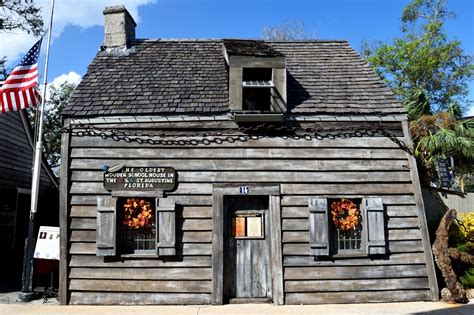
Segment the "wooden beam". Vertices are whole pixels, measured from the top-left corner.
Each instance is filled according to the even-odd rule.
[[[171,281],[161,280],[150,281],[144,280],[123,280],[101,279],[70,279],[70,291],[90,291],[113,292],[121,292],[125,291],[130,292],[141,292],[180,293],[209,293],[211,286],[211,281],[197,281],[175,280]]]
[[[224,274],[223,270],[224,258],[224,229],[223,196],[222,189],[214,188],[213,195],[213,226],[212,255],[212,281],[211,304],[216,305],[223,305],[223,280]]]
[[[245,56],[241,56],[236,55],[232,56],[229,56],[229,68],[242,67],[253,67],[274,68],[285,69],[285,57],[267,57]]]
[[[59,298],[60,304],[64,305],[68,304],[68,257],[69,259],[68,250],[68,213],[69,201],[68,197],[69,179],[70,147],[69,149],[70,139],[70,133],[64,132],[61,136],[61,165],[60,170],[61,174],[60,179],[60,205],[59,209],[60,233],[60,248],[59,291]],[[63,127],[67,128],[70,123],[70,119],[66,118],[63,123]]]
[[[369,279],[355,280],[347,280],[343,281],[339,280],[309,280],[287,281],[285,283],[285,292],[330,292],[353,291],[369,291],[392,290],[428,289],[429,287],[427,278],[423,277],[421,278]]]
[[[382,196],[384,204],[391,205],[414,205],[415,203],[413,194],[408,193],[401,195],[391,195],[389,194]],[[283,196],[281,202],[283,206],[307,206],[308,200],[313,196],[309,193],[305,195]],[[341,194],[341,191],[346,191],[342,190],[334,190],[334,191],[323,195],[329,198],[348,198],[347,194]],[[351,195],[352,198],[362,198],[365,196],[361,193]]]
[[[425,257],[423,252],[417,252],[413,253],[392,253],[389,257],[382,259],[376,259],[365,257],[360,257],[332,260],[315,260],[312,255],[284,255],[284,267],[296,267],[315,266],[324,267],[331,266],[335,267],[340,266],[366,266],[370,268],[375,265],[406,265],[409,269],[409,265],[416,264],[425,264]]]
[[[314,138],[307,140],[302,136],[287,137],[258,137],[254,140],[251,135],[242,138],[243,141],[238,140],[232,141],[224,141],[221,143],[210,143],[206,145],[199,142],[203,140],[203,136],[185,137],[174,137],[172,136],[165,138],[157,136],[150,138],[156,140],[175,141],[169,144],[147,144],[148,137],[141,137],[144,143],[140,144],[134,143],[131,144],[124,141],[116,141],[110,138],[103,139],[100,137],[95,137],[85,136],[72,138],[71,143],[71,147],[107,147],[106,151],[110,148],[125,147],[133,146],[143,148],[149,147],[162,148],[176,148],[180,149],[182,146],[175,142],[176,140],[189,141],[198,141],[196,148],[236,148],[271,147],[277,148],[280,147],[302,148],[300,147],[313,148],[352,148],[365,148],[369,149],[380,148],[390,148],[400,150],[398,145],[391,140],[383,136],[377,137],[357,137],[337,138],[331,139],[327,138],[319,140]],[[209,136],[204,139],[211,140],[226,138],[226,136]],[[140,155],[137,151],[136,156]],[[398,139],[403,141],[403,138]]]
[[[378,184],[370,183],[360,183],[356,185],[352,184],[282,184],[281,187],[282,194],[289,195],[293,194],[298,195],[321,195],[344,192],[346,195],[353,194],[373,195],[386,194],[408,194],[413,193],[413,185],[406,183],[389,183]]]
[[[178,171],[190,171],[217,170],[221,171],[236,170],[246,171],[255,170],[257,163],[260,171],[325,171],[329,170],[334,171],[408,171],[408,163],[405,158],[401,159],[395,159],[393,150],[385,150],[385,156],[391,159],[379,159],[375,157],[371,159],[359,159],[349,157],[352,153],[357,154],[358,152],[353,150],[346,152],[340,151],[340,159],[335,159],[299,158],[293,158],[287,157],[282,159],[274,158],[265,162],[260,159],[252,158],[248,158],[206,159],[189,156],[189,159],[184,158],[178,159],[157,159],[156,156],[146,159],[141,156],[139,160],[133,159],[133,164],[146,166],[157,165],[168,167],[172,167]],[[111,165],[116,164],[127,163],[126,159],[119,161],[112,159],[104,160],[100,158],[93,158],[75,158],[71,163],[71,169],[73,169],[73,177],[80,171],[95,171],[99,175],[104,164]],[[110,152],[114,157],[125,156],[129,153],[131,159],[134,149],[117,149]],[[151,149],[149,150],[160,154],[157,150]],[[92,155],[97,155],[93,151]],[[340,163],[343,158],[344,163]],[[208,152],[209,156],[213,153]],[[335,150],[331,151],[335,154]]]
[[[426,265],[430,287],[431,297],[432,301],[439,301],[439,291],[438,289],[436,275],[433,258],[428,231],[428,228],[425,211],[422,195],[420,181],[416,161],[413,155],[407,153],[406,152],[410,168],[411,177],[414,188],[415,203],[418,211],[418,215],[420,222],[420,227],[422,234],[422,238],[423,246],[426,257]],[[405,137],[405,143],[412,149],[413,145],[410,133],[408,121],[404,120],[402,124]]]
[[[71,292],[70,303],[74,305],[153,305],[205,305],[210,303],[210,294],[184,293],[153,293],[147,292],[145,293],[135,292],[131,295],[128,291],[124,293],[120,292]]]
[[[170,166],[180,169],[185,165],[182,160],[187,160],[187,163],[193,165],[193,161],[188,160],[199,160],[194,163],[201,163],[200,159],[210,162],[218,163],[216,167],[222,168],[221,163],[217,159],[236,159],[240,162],[249,159],[271,159],[276,161],[287,160],[310,160],[303,163],[313,160],[319,164],[320,160],[339,159],[349,160],[360,159],[386,159],[390,160],[397,159],[406,160],[406,153],[398,148],[372,147],[362,150],[358,148],[349,148],[313,147],[299,148],[295,147],[289,148],[240,147],[214,148],[210,151],[208,147],[191,148],[174,147],[163,150],[162,148],[139,146],[115,147],[101,148],[100,143],[96,146],[92,143],[84,142],[84,146],[77,148],[72,148],[71,153],[72,160],[71,167],[75,169],[92,169],[101,170],[104,164],[113,164],[129,163],[131,157],[138,166],[154,166],[168,161]],[[207,168],[206,164],[202,166]]]
[[[282,250],[281,213],[280,198],[280,194],[279,194],[269,196],[269,201],[271,221],[271,264],[272,280],[273,301],[274,305],[284,305],[283,275]]]
[[[390,290],[386,291],[364,292],[333,292],[329,293],[325,292],[317,293],[290,293],[286,295],[287,304],[293,304],[297,305],[308,304],[326,304],[330,303],[334,304],[341,303],[376,303],[399,302],[418,301],[429,300],[430,294],[428,290]]]
[[[126,272],[121,268],[88,268],[80,267],[78,268],[71,268],[69,278],[72,279],[106,279],[129,280],[194,280],[211,281],[211,268],[137,268],[132,272]]]
[[[419,265],[411,265],[409,269],[404,265],[372,266],[368,269],[367,266],[352,266],[334,267],[330,266],[326,267],[286,267],[284,275],[285,280],[320,280],[324,279],[333,280],[339,279],[343,280],[348,279],[364,279],[387,278],[421,277],[426,276],[425,264],[421,264]]]
[[[177,268],[200,267],[211,267],[211,256],[184,256],[176,259],[158,260],[155,256],[149,259],[136,259],[132,257],[126,258],[125,257],[109,258],[105,259],[94,255],[73,255],[70,260],[69,267],[79,267],[83,268],[96,267],[102,267],[122,269],[123,268],[163,268],[164,273],[169,268]]]

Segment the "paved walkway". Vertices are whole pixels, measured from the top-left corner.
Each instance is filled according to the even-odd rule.
[[[310,314],[321,314],[325,315],[336,314],[431,314],[437,315],[446,314],[457,314],[470,315],[474,314],[474,302],[464,305],[455,305],[442,302],[387,303],[327,305],[275,306],[264,304],[251,304],[215,306],[71,306],[59,306],[56,299],[51,299],[44,305],[42,299],[22,304],[15,302],[15,297],[13,293],[6,294],[1,294],[0,303],[12,303],[10,304],[0,304],[0,314],[43,314],[47,315],[66,314],[108,314],[112,315],[131,314],[176,315],[180,314],[189,315],[207,315],[214,314],[235,315],[270,314],[274,315],[287,314],[297,315]]]

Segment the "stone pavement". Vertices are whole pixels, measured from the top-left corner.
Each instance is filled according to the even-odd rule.
[[[113,315],[130,314],[176,315],[180,314],[189,315],[203,315],[218,314],[233,315],[270,314],[274,315],[287,314],[297,315],[310,314],[322,314],[326,315],[335,314],[430,314],[438,315],[449,314],[474,315],[474,302],[464,305],[457,305],[440,302],[382,303],[367,304],[313,305],[295,305],[275,306],[267,304],[236,304],[220,306],[77,306],[73,305],[65,306],[58,305],[57,299],[49,299],[47,303],[43,305],[43,300],[37,300],[27,303],[16,303],[16,291],[6,294],[0,294],[0,314],[42,314],[46,315],[67,314],[109,314]]]

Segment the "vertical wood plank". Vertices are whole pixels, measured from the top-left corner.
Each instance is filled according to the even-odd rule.
[[[272,279],[273,301],[274,305],[284,305],[283,277],[282,248],[281,216],[281,212],[280,195],[270,195],[269,206],[271,220],[271,265]]]
[[[433,258],[428,231],[428,227],[425,212],[417,166],[415,158],[411,154],[407,153],[407,157],[409,164],[411,177],[414,188],[415,201],[419,219],[420,221],[420,228],[422,236],[422,241],[426,259],[426,263],[432,301],[439,301],[439,294]],[[406,145],[413,149],[413,145],[409,128],[409,124],[407,120],[402,121],[402,126]]]
[[[60,259],[59,266],[60,264],[59,275],[59,301],[62,306],[68,304],[68,278],[67,280],[68,272],[68,197],[69,175],[68,171],[70,159],[69,160],[70,150],[69,144],[70,140],[70,132],[63,132],[61,136],[61,163],[60,170],[61,174],[60,179],[60,205],[59,209],[60,233]],[[70,125],[70,119],[66,118],[63,123],[63,127],[68,128]]]
[[[309,206],[309,213],[310,251],[311,255],[320,256],[329,256],[329,242],[328,219],[328,207],[326,198],[313,198],[308,200]]]
[[[224,249],[224,236],[223,229],[224,231],[223,212],[223,195],[222,191],[214,186],[213,195],[213,228],[212,251],[212,282],[211,303],[214,305],[223,305],[223,279]]]
[[[386,250],[385,233],[384,210],[383,204],[381,198],[365,198],[365,207],[367,219],[367,226],[368,230],[367,237],[367,253],[370,255],[381,254],[385,254]]]

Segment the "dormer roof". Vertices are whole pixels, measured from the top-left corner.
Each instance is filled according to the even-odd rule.
[[[280,52],[275,50],[270,43],[260,40],[233,39],[224,39],[223,43],[227,53],[230,56],[243,56],[266,57],[281,57],[284,55]]]

